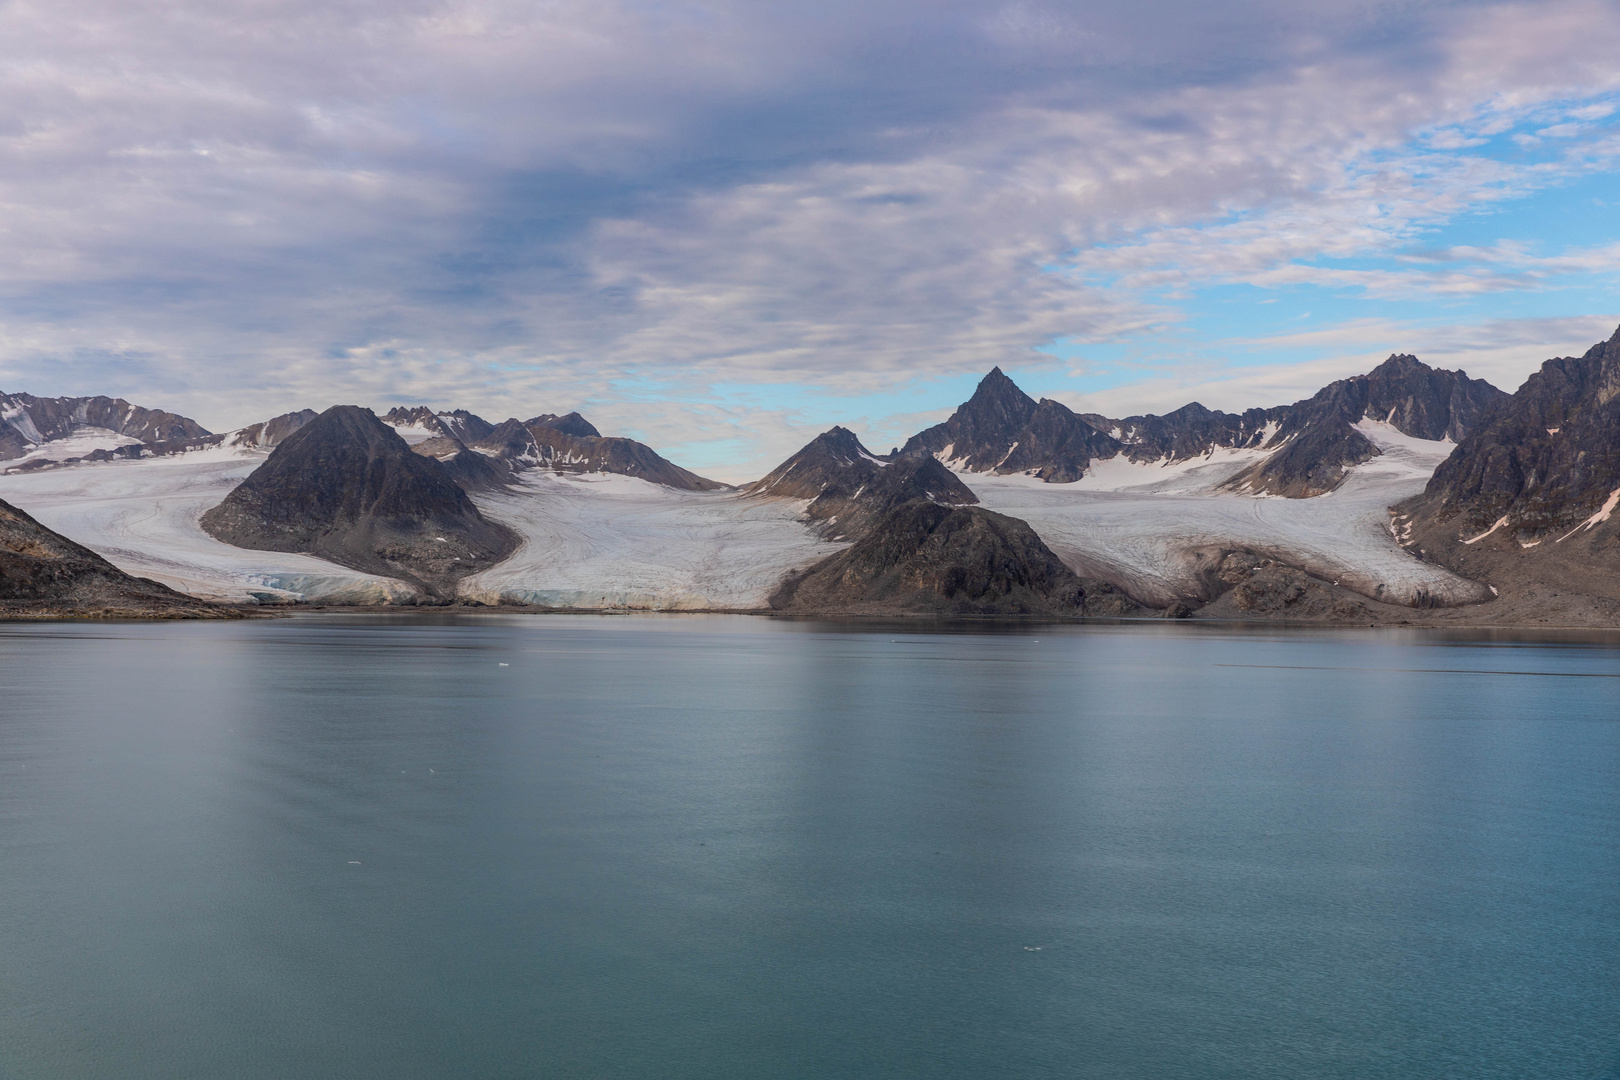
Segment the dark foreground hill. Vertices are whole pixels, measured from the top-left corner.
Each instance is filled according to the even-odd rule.
[[[1121,616],[1141,614],[1144,610],[1111,584],[1078,577],[1057,558],[1024,522],[976,507],[946,506],[916,498],[889,511],[849,548],[788,579],[771,599],[772,608],[788,613],[868,615],[982,615]]]
[[[238,609],[197,600],[150,580],[128,575],[90,550],[42,526],[24,511],[0,500],[0,618],[37,617],[160,618],[240,618]]]
[[[431,596],[451,595],[455,580],[499,562],[516,549],[520,539],[508,528],[485,519],[438,460],[415,453],[394,430],[363,408],[337,405],[286,438],[255,471],[220,504],[203,515],[201,526],[218,539],[243,548],[309,553],[358,570],[399,578],[416,584]]]

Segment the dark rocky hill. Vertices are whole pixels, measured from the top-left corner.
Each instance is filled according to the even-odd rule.
[[[128,575],[94,552],[42,526],[24,511],[0,500],[0,617],[203,618],[241,617],[237,609],[196,600],[151,580]]]
[[[41,398],[28,394],[0,394],[0,460],[9,460],[26,455],[35,445],[64,437],[84,428],[103,428],[147,443],[202,438],[210,434],[205,428],[188,418],[164,411],[135,406],[124,400],[102,396]]]
[[[868,615],[969,615],[1120,616],[1141,614],[1143,610],[1113,585],[1080,578],[1067,568],[1024,522],[975,507],[948,506],[915,498],[888,511],[849,548],[788,579],[771,599],[772,608],[789,613]]]
[[[414,582],[432,596],[447,595],[456,580],[502,560],[516,548],[520,540],[510,529],[485,519],[437,459],[415,453],[392,428],[361,407],[337,405],[285,439],[247,479],[200,519],[204,529],[220,540],[243,548],[310,553],[353,568]]]
[[[1499,529],[1522,543],[1554,537],[1597,514],[1620,483],[1620,333],[1592,347],[1583,357],[1550,359],[1464,440],[1435,473],[1424,495],[1447,520],[1455,520],[1463,531],[1481,531],[1501,520]]]
[[[1043,398],[995,470],[999,473],[1025,472],[1050,483],[1070,483],[1081,478],[1094,460],[1111,458],[1121,451],[1119,443],[1108,435],[1098,431],[1061,403]]]
[[[745,488],[747,494],[811,500],[804,513],[830,539],[859,538],[894,507],[918,498],[944,505],[969,505],[979,500],[954,473],[932,457],[889,457],[872,454],[847,428],[836,427],[818,436],[759,482]]]

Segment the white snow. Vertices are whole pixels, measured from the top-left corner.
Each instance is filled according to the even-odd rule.
[[[1497,520],[1489,529],[1471,538],[1463,539],[1460,541],[1466,545],[1471,545],[1480,541],[1491,535],[1507,523],[1508,518],[1505,514]]]
[[[1096,464],[1075,484],[1046,484],[1027,476],[961,475],[987,508],[1027,521],[1059,557],[1079,573],[1110,576],[1128,582],[1143,599],[1164,604],[1194,589],[1192,550],[1211,545],[1248,546],[1369,596],[1394,602],[1411,602],[1420,590],[1445,600],[1479,599],[1482,588],[1402,550],[1389,533],[1387,507],[1420,492],[1436,466],[1448,456],[1452,444],[1411,438],[1378,421],[1366,420],[1357,425],[1384,453],[1348,471],[1347,479],[1331,496],[1306,499],[1263,498],[1215,491],[1220,483],[1267,454],[1257,450],[1226,450],[1180,462],[1134,465],[1121,457]]]
[[[1134,492],[1167,494],[1211,491],[1230,478],[1268,456],[1268,452],[1257,449],[1217,448],[1206,454],[1180,460],[1164,459],[1141,463],[1131,462],[1123,452],[1105,461],[1094,461],[1079,481],[1062,486],[1071,490],[1106,492]]]
[[[263,460],[265,453],[231,448],[211,448],[168,457],[80,464],[21,474],[0,475],[0,498],[24,510],[47,527],[99,553],[121,569],[203,598],[245,603],[265,594],[278,599],[341,602],[387,602],[414,596],[414,590],[400,582],[351,570],[312,556],[245,550],[216,541],[196,524],[202,513],[216,504]]]
[[[433,438],[443,437],[443,432],[426,428],[417,424],[395,425],[396,432],[410,445],[415,445]]]
[[[45,441],[22,404],[14,402],[0,408],[0,420],[4,420],[28,441],[37,444]]]
[[[22,457],[0,462],[0,469],[12,469],[37,459],[62,461],[70,457],[82,457],[98,449],[112,450],[122,446],[139,444],[140,440],[120,434],[109,429],[85,426],[76,430],[70,435],[40,443]],[[30,422],[26,427],[34,429]]]
[[[462,595],[487,602],[508,601],[563,607],[660,609],[760,608],[785,574],[841,550],[845,545],[820,541],[800,518],[806,501],[744,496],[729,491],[688,492],[616,474],[565,474],[535,471],[523,474],[511,491],[479,493],[472,498],[486,516],[518,529],[526,541],[510,559],[462,582]]]
[[[1620,503],[1620,487],[1609,494],[1604,504],[1590,517],[1585,521],[1560,538],[1557,542],[1561,542],[1580,531],[1587,530],[1607,521]]]

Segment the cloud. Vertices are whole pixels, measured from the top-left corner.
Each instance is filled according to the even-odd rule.
[[[1620,16],[1605,4],[1406,5],[1147,2],[1137,4],[753,2],[660,3],[397,0],[23,1],[0,8],[0,221],[0,384],[42,392],[124,392],[226,426],[294,406],[345,400],[461,404],[499,415],[583,406],[648,437],[682,445],[749,446],[748,460],[767,460],[826,414],[728,404],[709,391],[716,382],[808,386],[850,396],[1014,362],[1058,337],[1095,343],[1139,338],[1178,318],[1175,296],[1217,282],[1323,286],[1379,296],[1456,296],[1539,288],[1557,275],[1612,270],[1614,247],[1536,255],[1498,244],[1400,263],[1438,221],[1612,168],[1620,146],[1609,133]],[[1508,133],[1559,132],[1556,153],[1507,154]]]

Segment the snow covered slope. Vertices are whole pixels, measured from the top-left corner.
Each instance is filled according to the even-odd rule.
[[[265,458],[265,452],[219,447],[166,457],[80,464],[0,476],[0,498],[26,510],[43,525],[95,551],[126,572],[153,579],[197,597],[232,602],[249,602],[259,599],[381,603],[413,597],[415,590],[401,582],[358,572],[310,556],[238,549],[209,537],[196,524],[201,513],[215,505]]]
[[[474,502],[487,517],[519,530],[526,541],[507,561],[461,582],[461,595],[488,603],[508,601],[563,607],[666,609],[760,608],[785,574],[841,550],[845,545],[820,541],[800,518],[805,501],[748,497],[727,491],[685,491],[626,476],[602,473],[561,475],[537,470],[523,474],[510,490],[474,493]]]
[[[70,434],[39,443],[26,451],[19,457],[3,462],[7,468],[16,468],[39,460],[62,461],[70,457],[82,457],[98,450],[113,450],[124,446],[141,445],[141,440],[123,435],[110,429],[86,426],[77,429]]]
[[[1073,570],[1126,583],[1144,602],[1165,604],[1196,591],[1192,551],[1218,545],[1252,548],[1376,598],[1409,603],[1420,590],[1448,602],[1479,598],[1480,587],[1403,552],[1389,535],[1387,506],[1419,492],[1452,445],[1406,437],[1387,425],[1365,420],[1356,426],[1384,452],[1352,470],[1338,491],[1311,499],[1259,498],[1214,490],[1257,458],[1259,451],[1223,450],[1182,462],[1133,464],[1122,455],[1098,463],[1076,484],[1049,484],[1027,476],[962,475],[987,508],[1025,520]],[[819,540],[802,517],[805,501],[741,496],[731,491],[685,491],[607,472],[560,475],[537,468],[509,488],[472,495],[481,512],[520,531],[525,543],[511,558],[462,582],[461,595],[486,602],[511,601],[562,607],[680,609],[762,607],[787,572],[806,567],[845,546]],[[273,597],[330,602],[385,602],[410,598],[414,590],[398,581],[356,572],[313,557],[233,548],[202,533],[196,520],[263,461],[265,451],[224,446],[164,457],[79,464],[0,476],[0,496],[125,570],[200,597],[237,601]]]
[[[1134,464],[1121,457],[1095,464],[1093,472],[1072,485],[1047,484],[1027,476],[962,475],[986,507],[1027,521],[1058,556],[1079,573],[1121,581],[1145,602],[1162,605],[1196,592],[1191,551],[1214,545],[1250,547],[1376,599],[1410,604],[1421,591],[1448,603],[1489,598],[1484,588],[1416,558],[1397,546],[1389,531],[1387,507],[1422,490],[1430,475],[1452,450],[1452,442],[1414,439],[1373,420],[1356,425],[1383,453],[1350,470],[1343,485],[1331,493],[1306,500],[1214,493],[1215,487],[1253,461],[1253,451],[1214,451],[1210,456],[1172,464]]]

